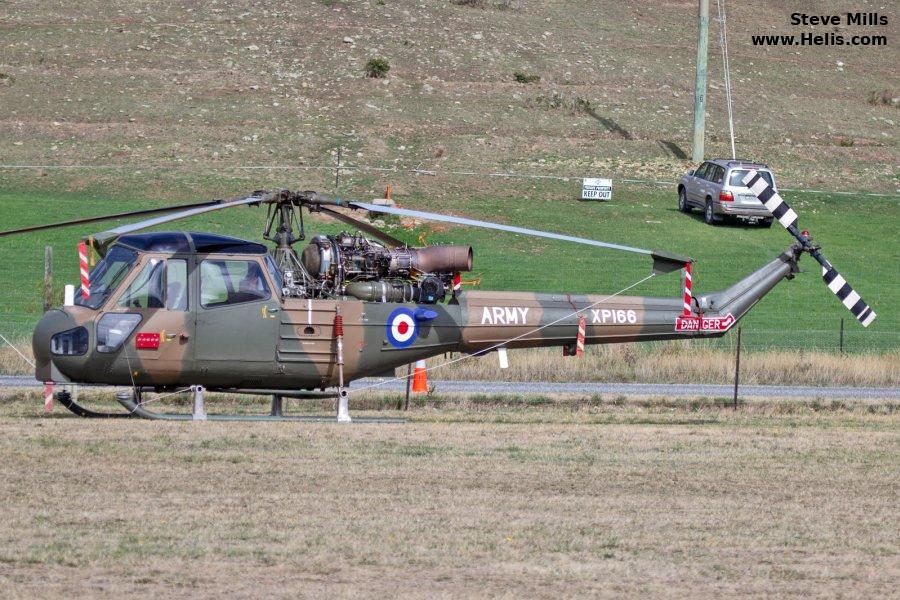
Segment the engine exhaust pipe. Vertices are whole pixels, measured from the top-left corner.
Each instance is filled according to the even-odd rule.
[[[406,251],[409,253],[410,266],[423,273],[471,271],[473,263],[473,251],[471,246],[451,245],[438,245],[419,248],[410,248]],[[395,260],[391,260],[391,267],[394,267]]]

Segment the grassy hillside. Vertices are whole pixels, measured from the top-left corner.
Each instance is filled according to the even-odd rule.
[[[474,8],[447,0],[264,0],[257,2],[114,3],[86,0],[65,3],[13,0],[0,5],[4,36],[0,83],[0,155],[7,164],[119,164],[166,163],[191,166],[193,171],[216,165],[320,164],[341,144],[346,159],[362,164],[450,169],[524,169],[567,174],[609,173],[626,177],[672,177],[684,170],[690,150],[696,29],[696,1],[678,0],[656,3],[629,1],[512,2],[512,10],[499,10],[493,0]],[[889,15],[889,25],[876,28],[839,28],[843,34],[878,33],[888,36],[888,47],[752,47],[751,34],[834,33],[834,27],[804,29],[788,24],[793,10],[825,14],[882,9],[875,3],[827,0],[786,4],[770,0],[728,3],[738,153],[769,161],[787,184],[897,192],[897,109],[889,105],[900,89],[898,15]],[[711,23],[708,155],[725,154],[727,139],[717,28]],[[373,56],[386,58],[392,66],[385,79],[364,79],[364,63]],[[530,85],[515,81],[516,72],[541,78]],[[888,105],[869,97],[886,91]]]

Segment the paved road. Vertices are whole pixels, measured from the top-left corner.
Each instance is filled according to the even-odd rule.
[[[430,382],[438,393],[517,394],[533,395],[540,394],[612,394],[631,395],[727,397],[733,395],[733,385],[695,384],[584,383],[514,382],[448,381],[436,380]],[[847,387],[779,386],[742,385],[739,392],[742,397],[811,397],[845,399],[900,399],[900,388]],[[403,391],[405,382],[374,379],[363,379],[352,383],[350,390],[364,388],[382,383],[373,389]],[[0,376],[0,387],[39,387],[44,385],[29,376]]]

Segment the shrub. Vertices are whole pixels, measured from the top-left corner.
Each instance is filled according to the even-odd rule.
[[[384,78],[390,69],[389,62],[383,58],[372,58],[365,64],[365,71],[366,77],[373,78]]]
[[[558,91],[554,91],[550,94],[540,94],[525,101],[526,106],[554,110],[558,110],[562,109],[570,112],[573,114],[585,113],[590,115],[594,109],[592,102],[588,99],[583,98],[579,96],[569,97]]]
[[[516,71],[514,74],[515,81],[519,83],[526,84],[534,83],[540,81],[540,76],[535,74],[531,74],[520,71]]]
[[[871,92],[868,99],[868,104],[875,106],[887,106],[896,107],[900,106],[900,94],[893,91],[885,89],[886,90],[875,91]]]
[[[573,104],[572,111],[579,113],[589,113],[594,109],[590,100],[579,97],[575,97]]]

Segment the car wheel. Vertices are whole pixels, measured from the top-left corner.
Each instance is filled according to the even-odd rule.
[[[767,218],[763,218],[761,222],[761,226],[764,228],[770,228],[772,225],[774,219],[771,217]]]
[[[680,188],[678,192],[678,208],[681,212],[686,213],[691,213],[691,207],[688,203],[686,197],[686,193],[684,188]]]
[[[704,214],[704,219],[707,224],[712,225],[716,225],[718,222],[718,220],[714,214],[713,209],[713,205],[711,201],[707,200],[705,207]]]

